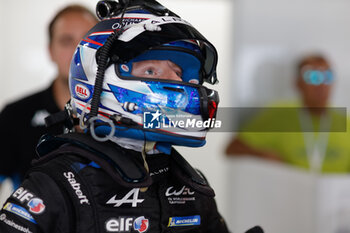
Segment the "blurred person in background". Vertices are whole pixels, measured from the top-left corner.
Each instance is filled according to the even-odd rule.
[[[70,99],[70,95],[68,83],[68,76],[71,59],[78,43],[91,27],[97,23],[97,18],[90,10],[80,5],[69,5],[59,11],[52,19],[48,26],[49,43],[48,48],[51,59],[55,64],[57,69],[57,73],[55,78],[48,88],[9,104],[5,106],[0,115],[1,140],[0,140],[2,151],[0,159],[0,175],[2,175],[2,179],[7,176],[13,176],[17,177],[18,181],[22,180],[30,165],[31,160],[36,157],[36,146],[41,136],[47,132],[44,119],[49,115],[63,110],[65,104]],[[63,128],[59,127],[52,127],[52,133],[57,134],[63,133]]]
[[[227,156],[244,155],[249,155],[290,164],[317,172],[346,173],[350,171],[350,135],[345,125],[349,122],[346,116],[346,112],[341,114],[333,109],[328,107],[330,98],[334,83],[334,75],[332,70],[330,64],[324,56],[315,54],[304,57],[300,60],[297,69],[296,87],[300,95],[300,100],[301,104],[289,103],[281,108],[266,108],[261,111],[245,124],[238,134],[234,137],[226,149]],[[286,128],[290,130],[283,130]]]

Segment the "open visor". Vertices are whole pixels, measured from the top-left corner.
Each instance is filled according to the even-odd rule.
[[[217,57],[217,52],[214,46],[209,41],[187,22],[179,18],[173,17],[156,17],[125,28],[124,31],[114,43],[112,47],[111,56],[119,60],[116,62],[126,63],[148,50],[171,42],[182,40],[190,40],[198,45],[203,63],[201,70],[201,83],[204,81],[214,85],[217,81],[216,73]]]

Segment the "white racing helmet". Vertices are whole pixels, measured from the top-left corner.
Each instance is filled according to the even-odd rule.
[[[130,5],[119,6],[121,3],[113,2],[114,12],[111,6],[102,5],[102,21],[92,28],[80,42],[73,57],[70,70],[70,78],[71,104],[74,112],[80,119],[80,125],[92,134],[97,140],[105,140],[114,137],[121,137],[167,144],[196,147],[204,145],[206,134],[215,119],[216,112],[219,100],[217,92],[203,86],[204,81],[214,85],[217,81],[216,76],[217,54],[215,47],[209,42],[190,24],[165,8],[155,1],[130,1]],[[133,63],[146,60],[169,60],[178,65],[182,71],[182,81],[175,81],[137,77],[132,75]]]

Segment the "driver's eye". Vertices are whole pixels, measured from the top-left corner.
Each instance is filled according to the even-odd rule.
[[[154,75],[155,73],[153,69],[150,68],[146,70],[145,73],[147,75]]]

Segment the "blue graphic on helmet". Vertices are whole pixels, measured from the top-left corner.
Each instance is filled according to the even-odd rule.
[[[151,111],[164,107],[176,109],[196,115],[200,115],[200,99],[198,91],[195,87],[171,83],[164,82],[150,81],[142,81],[150,87],[151,93],[145,94],[140,93],[123,88],[119,87],[109,84],[109,86],[116,99],[121,103],[129,102],[130,103],[135,103],[139,107],[133,112],[141,114],[145,111]]]
[[[80,43],[80,45],[87,46],[91,48],[97,49],[103,45],[109,36],[111,34],[103,34],[99,35],[91,35],[84,40],[83,39]]]
[[[88,80],[84,71],[84,69],[82,65],[80,53],[80,49],[79,46],[75,52],[75,55],[74,55],[72,60],[71,63],[70,75],[75,79]]]

